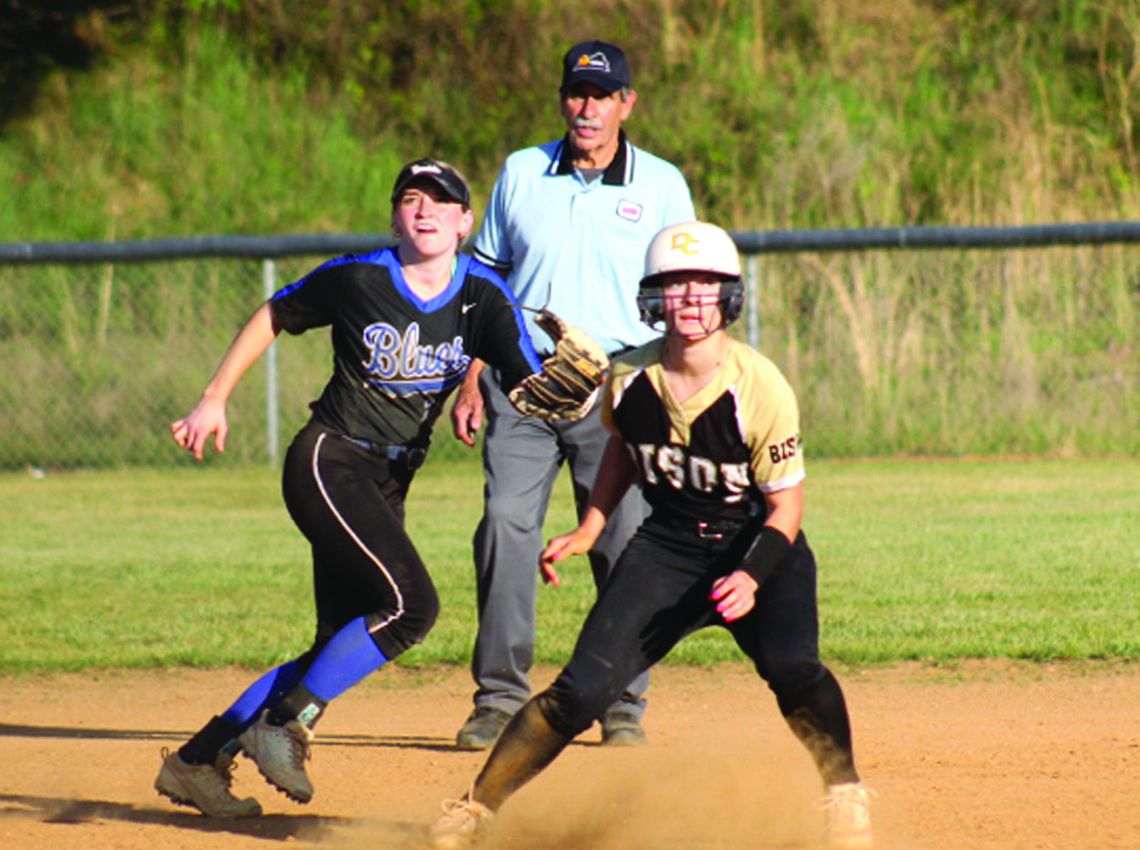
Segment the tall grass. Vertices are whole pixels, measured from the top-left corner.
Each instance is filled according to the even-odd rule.
[[[553,0],[428,0],[414,4],[299,4],[286,20],[263,4],[200,3],[190,12],[172,0],[160,3],[139,39],[121,41],[90,74],[56,72],[31,117],[9,127],[0,139],[0,176],[8,202],[0,208],[0,231],[10,239],[109,238],[212,232],[268,232],[322,229],[371,230],[385,225],[387,189],[400,161],[431,151],[468,169],[481,204],[507,151],[558,136],[559,57],[573,41],[600,35],[621,41],[631,55],[639,100],[628,129],[635,140],[677,162],[689,178],[701,215],[739,229],[945,223],[973,224],[1134,217],[1139,209],[1140,77],[1136,74],[1140,20],[1130,0],[1063,0],[1049,5],[803,0],[788,3],[657,0],[632,6],[608,0],[585,0],[571,9]]]
[[[823,456],[910,454],[1136,454],[1140,449],[1135,392],[1139,369],[1135,358],[1140,250],[1130,248],[990,252],[884,253],[762,258],[760,292],[761,348],[781,365],[800,394],[806,437]]]
[[[109,239],[214,233],[381,231],[387,227],[389,185],[401,161],[430,151],[467,168],[480,206],[507,151],[560,133],[556,96],[561,52],[575,39],[604,35],[627,46],[640,96],[628,129],[634,140],[676,162],[688,176],[700,215],[739,229],[934,223],[983,224],[1136,217],[1140,212],[1137,147],[1140,142],[1140,18],[1127,0],[1002,4],[798,0],[788,3],[658,0],[633,6],[600,0],[569,7],[551,0],[438,0],[381,6],[351,0],[331,6],[298,3],[284,21],[262,4],[158,2],[139,39],[121,41],[88,73],[56,71],[34,113],[0,133],[0,240]],[[758,298],[764,348],[791,377],[805,411],[805,435],[822,455],[1137,452],[1136,334],[1140,289],[1136,247],[971,253],[935,252],[762,258]],[[170,455],[160,428],[190,404],[231,336],[261,297],[251,265],[206,263],[107,268],[0,269],[0,350],[7,368],[0,384],[0,468],[163,462]],[[329,367],[319,334],[282,344],[286,437]],[[261,459],[260,373],[254,373],[234,401],[241,434],[234,461]],[[282,283],[306,270],[282,263]]]
[[[261,268],[251,261],[138,264],[105,269],[96,267],[0,269],[0,284],[12,295],[0,307],[0,353],[8,367],[0,386],[0,468],[32,467],[58,469],[178,463],[166,425],[192,408],[231,339],[262,299]],[[316,398],[333,367],[327,333],[314,331],[298,339],[284,335],[277,352],[280,374],[278,400],[281,416],[279,439],[286,441],[308,417],[307,403]],[[266,462],[268,455],[266,413],[266,371],[263,363],[250,370],[232,396],[228,411],[233,434],[222,462],[228,465]],[[292,260],[278,264],[281,286],[301,275],[312,261]]]
[[[816,456],[1045,454],[1059,456],[1140,455],[1140,405],[1136,405],[1136,281],[1140,279],[1140,248],[1110,247],[991,252],[890,252],[762,257],[756,298],[745,307],[759,312],[760,347],[781,367],[799,394],[805,438]],[[0,385],[0,469],[97,467],[180,462],[165,425],[191,408],[231,338],[261,299],[260,270],[255,263],[210,261],[99,267],[0,269],[0,284],[9,295],[0,306],[0,355],[7,366]],[[280,425],[277,436],[283,444],[302,423],[332,368],[327,333],[315,331],[298,338],[284,335],[278,343]],[[232,434],[223,464],[262,463],[267,457],[265,365],[259,364],[242,380],[230,404]],[[433,454],[456,458],[468,453],[450,437],[445,418],[436,432]],[[316,260],[293,259],[276,264],[279,284],[295,280]],[[743,334],[748,315],[733,330]]]
[[[171,42],[156,40],[145,49],[136,49],[90,77],[58,78],[38,116],[19,126],[13,136],[0,140],[0,177],[11,190],[0,210],[0,231],[7,240],[56,239],[114,240],[124,238],[232,233],[316,232],[351,227],[372,232],[388,229],[390,184],[403,161],[402,155],[355,132],[337,97],[298,68],[286,67],[271,75],[261,72],[240,47],[234,36],[208,26],[188,34],[172,56],[159,51]]]

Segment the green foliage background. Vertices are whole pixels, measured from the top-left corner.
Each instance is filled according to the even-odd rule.
[[[1140,136],[1140,9],[1130,0],[983,3],[858,0],[651,0],[635,4],[608,0],[415,0],[394,4],[347,0],[317,4],[278,0],[156,0],[119,4],[113,13],[92,2],[73,22],[74,34],[94,57],[80,70],[41,64],[34,99],[10,117],[0,141],[0,182],[7,188],[0,229],[8,240],[115,238],[224,232],[367,231],[385,226],[387,189],[399,163],[427,152],[445,157],[468,171],[482,199],[507,151],[559,135],[556,93],[561,53],[577,39],[600,36],[621,42],[630,54],[640,101],[629,128],[634,140],[678,163],[690,180],[701,215],[738,229],[915,224],[988,224],[1135,217]]]
[[[21,5],[23,18],[0,18],[0,241],[113,240],[226,233],[384,232],[388,225],[390,184],[402,162],[426,154],[444,157],[468,172],[479,211],[508,151],[561,134],[557,97],[561,53],[578,39],[603,36],[627,47],[640,97],[627,129],[635,142],[675,162],[689,178],[699,215],[738,230],[910,225],[996,225],[1140,218],[1140,7],[1132,0],[842,0],[580,0],[408,0],[401,2],[262,0],[79,0],[65,4]],[[760,345],[787,374],[799,393],[812,454],[1140,454],[1140,405],[1136,404],[1140,247],[1113,246],[1032,251],[766,255],[758,263]],[[221,262],[111,267],[0,267],[0,353],[7,368],[0,392],[0,468],[171,462],[163,424],[187,410],[232,334],[261,298],[259,274],[247,264]],[[290,359],[285,416],[299,416],[327,373],[327,353],[308,339],[283,345]],[[233,405],[257,435],[261,390],[252,374]],[[320,258],[280,264],[281,283],[295,279]],[[264,446],[241,441],[233,461],[261,460]],[[437,452],[456,451],[450,440],[437,440]]]

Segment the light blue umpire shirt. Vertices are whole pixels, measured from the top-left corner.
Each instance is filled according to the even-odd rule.
[[[478,258],[500,270],[523,306],[546,308],[585,331],[610,352],[645,343],[658,335],[640,321],[636,301],[646,251],[653,236],[665,226],[695,219],[691,196],[683,175],[674,165],[633,145],[620,130],[619,147],[613,161],[600,175],[587,182],[572,163],[566,139],[516,151],[507,158],[494,187],[473,250]],[[539,352],[552,349],[551,339],[533,323],[533,313],[527,313],[528,329]]]

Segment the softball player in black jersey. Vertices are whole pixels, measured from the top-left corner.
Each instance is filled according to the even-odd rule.
[[[627,546],[583,626],[573,656],[550,688],[530,701],[508,725],[467,796],[447,804],[431,833],[437,848],[465,847],[511,793],[553,760],[574,737],[595,721],[631,678],[660,660],[685,636],[708,625],[724,625],[774,693],[781,714],[812,755],[825,785],[829,832],[833,846],[850,849],[871,847],[868,795],[854,766],[849,718],[840,685],[819,659],[815,561],[801,528],[804,468],[796,399],[786,380],[766,357],[729,337],[724,328],[739,316],[744,302],[738,255],[729,234],[711,224],[692,222],[664,228],[649,246],[639,298],[643,321],[664,326],[665,336],[615,361],[607,384],[602,415],[612,434],[584,517],[577,530],[550,540],[539,561],[544,579],[557,585],[556,560],[587,552],[627,488],[637,480],[652,511]]]
[[[302,656],[266,673],[176,752],[166,753],[155,786],[161,794],[213,816],[249,816],[261,813],[257,800],[236,798],[228,787],[233,755],[240,747],[272,785],[299,802],[308,802],[314,790],[304,769],[313,727],[329,701],[424,638],[437,618],[437,591],[404,528],[404,502],[414,471],[424,461],[432,425],[449,393],[461,382],[473,356],[497,364],[506,390],[541,368],[513,296],[494,271],[457,251],[473,225],[468,186],[458,172],[444,163],[423,159],[405,166],[394,185],[392,223],[399,240],[398,247],[331,260],[269,299],[238,334],[193,412],[171,425],[174,439],[200,460],[210,435],[222,452],[227,432],[225,403],[240,378],[283,330],[295,335],[316,327],[330,326],[334,358],[333,375],[312,407],[312,418],[293,440],[283,466],[283,494],[291,517],[311,544],[317,624],[313,645]]]

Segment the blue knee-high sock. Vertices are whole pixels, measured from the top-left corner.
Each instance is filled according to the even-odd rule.
[[[387,662],[387,658],[378,647],[368,631],[364,617],[359,617],[346,625],[332,637],[303,675],[301,683],[312,695],[327,703],[346,691]]]
[[[276,703],[295,686],[301,677],[302,669],[300,659],[295,659],[267,672],[247,689],[234,704],[223,713],[222,718],[243,731],[258,717],[263,709]]]
[[[238,748],[237,737],[248,728],[264,708],[275,705],[298,684],[302,671],[301,659],[295,659],[267,672],[246,689],[238,699],[220,716],[215,716],[179,750],[181,757],[190,764],[214,764],[220,751],[234,755]]]

